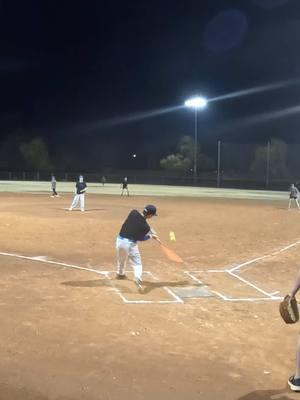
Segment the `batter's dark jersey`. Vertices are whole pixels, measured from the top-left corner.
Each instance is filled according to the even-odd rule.
[[[150,227],[144,217],[136,210],[132,210],[125,221],[122,226],[119,234],[121,237],[129,239],[133,241],[142,240],[146,234],[150,231]]]
[[[87,186],[85,182],[77,182],[76,185],[76,193],[78,194],[80,194],[85,193],[81,191],[84,190]]]

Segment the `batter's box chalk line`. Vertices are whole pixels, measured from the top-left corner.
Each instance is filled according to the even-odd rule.
[[[300,240],[296,241],[283,247],[268,254],[251,259],[245,262],[240,263],[229,269],[214,269],[191,271],[185,271],[185,273],[192,279],[199,284],[203,284],[203,282],[195,276],[195,274],[204,273],[223,273],[227,274],[236,279],[242,282],[246,285],[254,289],[265,297],[257,298],[248,297],[240,298],[234,298],[228,297],[218,291],[210,290],[223,300],[232,302],[243,301],[253,302],[258,301],[276,301],[284,299],[282,296],[275,296],[281,292],[277,291],[270,293],[264,290],[258,286],[246,279],[238,275],[238,272],[243,268],[247,266],[252,265],[259,262],[281,254],[299,245],[300,244]]]
[[[245,297],[239,298],[229,297],[223,294],[216,290],[208,289],[218,297],[225,301],[237,302],[238,301],[246,301],[250,302],[274,300],[282,300],[282,297],[274,296],[279,293],[278,291],[271,293],[269,293],[260,288],[249,281],[246,280],[235,274],[230,273],[228,270],[195,270],[193,271],[184,271],[189,277],[199,284],[204,284],[196,275],[200,273],[228,273],[236,278],[240,280],[245,284],[253,288],[264,295],[264,297]],[[209,286],[203,286],[208,287]]]
[[[131,300],[127,299],[123,292],[122,291],[114,285],[113,280],[111,280],[112,291],[119,295],[123,302],[127,304],[164,304],[177,303],[181,304],[185,302],[169,288],[165,286],[161,288],[167,292],[167,293],[171,299],[169,300],[142,300],[144,299]],[[144,275],[145,274],[149,276],[154,280],[157,281],[159,280],[152,272],[148,271],[144,271]],[[114,274],[116,273],[112,271],[109,273]]]
[[[215,269],[191,271],[184,271],[195,283],[203,285],[203,282],[198,279],[194,274],[203,273],[224,273],[229,275],[258,291],[260,293],[264,295],[264,297],[258,298],[230,298],[219,292],[220,291],[210,290],[210,291],[223,300],[232,302],[239,301],[250,301],[248,302],[275,300],[282,300],[282,297],[276,295],[279,291],[269,293],[251,282],[238,275],[238,273],[242,268],[283,253],[300,244],[300,239],[292,243],[265,255],[254,258],[245,262],[240,263],[229,269]],[[12,253],[4,252],[0,252],[0,255],[5,256],[32,261],[50,264],[50,265],[87,271],[101,275],[113,282],[114,281],[109,277],[116,272],[113,271],[95,269],[68,263],[50,260],[47,256],[28,256]],[[111,283],[112,291],[119,295],[123,302],[127,304],[154,304],[183,303],[185,302],[169,288],[164,286],[163,289],[170,295],[171,300],[128,300],[121,291]],[[159,280],[151,272],[145,271],[143,272],[150,275],[155,280]]]
[[[168,287],[162,287],[163,290],[165,290],[170,298],[170,300],[130,300],[125,297],[121,290],[114,286],[113,279],[110,277],[117,272],[113,271],[105,270],[100,270],[92,268],[89,268],[73,264],[62,262],[50,260],[47,256],[27,256],[19,254],[13,253],[4,252],[0,252],[0,256],[12,257],[14,258],[43,263],[59,267],[75,269],[82,270],[94,273],[103,276],[110,281],[111,285],[110,291],[114,292],[121,298],[124,303],[129,304],[160,304],[179,303],[181,304],[185,302],[178,296]],[[144,274],[148,274],[150,276],[155,280],[158,281],[158,278],[148,271],[144,271]]]

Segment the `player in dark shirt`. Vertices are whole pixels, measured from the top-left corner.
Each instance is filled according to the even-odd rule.
[[[143,291],[142,278],[143,267],[137,241],[144,241],[152,238],[160,242],[160,241],[154,230],[150,228],[147,220],[157,215],[156,212],[156,207],[153,205],[147,205],[144,209],[142,213],[136,210],[131,211],[122,226],[116,242],[118,264],[117,271],[117,279],[126,279],[125,271],[127,258],[128,259],[134,271],[134,281],[140,292]]]
[[[75,195],[72,203],[69,209],[69,211],[72,211],[78,204],[80,201],[80,208],[83,213],[85,210],[85,193],[87,189],[87,185],[84,181],[82,174],[79,178],[79,180],[76,184],[75,191]]]
[[[127,177],[125,177],[121,185],[122,190],[121,192],[121,196],[123,196],[124,189],[126,192],[127,190],[127,196],[129,196],[128,183]]]

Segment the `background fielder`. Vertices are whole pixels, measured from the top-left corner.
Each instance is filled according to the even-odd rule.
[[[79,180],[76,184],[75,191],[75,195],[72,203],[69,209],[69,211],[71,211],[75,208],[76,208],[79,202],[80,202],[80,208],[83,213],[85,210],[85,193],[87,189],[87,184],[85,183],[82,175],[80,175]]]
[[[117,279],[126,279],[125,271],[127,258],[128,259],[134,271],[134,281],[139,290],[143,291],[142,278],[143,267],[137,241],[144,241],[151,238],[160,241],[156,233],[152,230],[146,220],[158,215],[156,213],[156,207],[153,205],[147,205],[144,209],[142,213],[136,210],[131,211],[122,226],[116,242],[117,256],[118,261],[117,270]]]
[[[59,196],[56,190],[56,183],[57,183],[54,175],[52,175],[51,178],[51,185],[52,193],[51,197],[59,197]]]
[[[124,177],[124,179],[121,185],[122,190],[121,192],[121,196],[123,196],[123,193],[125,189],[127,192],[127,196],[129,196],[128,183],[127,177]]]
[[[289,199],[288,209],[290,209],[292,200],[294,200],[294,202],[296,202],[298,209],[300,209],[299,202],[298,203],[299,192],[297,188],[294,184],[291,184],[290,190]]]

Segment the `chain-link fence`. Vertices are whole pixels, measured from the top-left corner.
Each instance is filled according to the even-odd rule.
[[[300,144],[286,144],[279,140],[273,140],[264,145],[252,144],[237,144],[219,143],[219,156],[218,171],[220,178],[220,186],[227,187],[257,188],[262,189],[270,189],[287,190],[291,183],[300,183]]]
[[[77,173],[73,172],[69,173],[61,172],[56,172],[55,177],[58,182],[60,181],[73,182],[77,181],[80,174],[83,174],[84,178],[87,182],[102,184],[102,177],[105,176],[105,184],[112,183],[121,183],[126,176],[130,184],[147,184],[168,185],[191,186],[195,185],[200,186],[216,186],[216,173],[200,173],[195,181],[194,176],[176,173],[174,174],[168,174],[164,171],[146,170],[141,170],[137,171],[131,170],[129,171],[118,171],[107,173]],[[0,180],[7,181],[51,181],[51,174],[48,172],[20,172],[0,171]]]
[[[126,175],[130,184],[148,184],[215,187],[254,189],[264,189],[287,190],[292,182],[300,186],[300,144],[286,144],[278,140],[273,140],[265,145],[257,144],[233,144],[218,142],[215,147],[215,153],[206,155],[215,161],[214,170],[204,171],[200,161],[198,164],[196,176],[192,171],[186,172],[155,170],[141,170],[103,171],[92,173],[55,171],[56,181],[76,181],[81,173],[83,174],[86,181],[102,184],[102,177],[105,176],[106,183],[121,183]],[[0,171],[0,180],[22,181],[51,181],[51,175],[50,171],[25,171],[21,172],[5,171]]]

